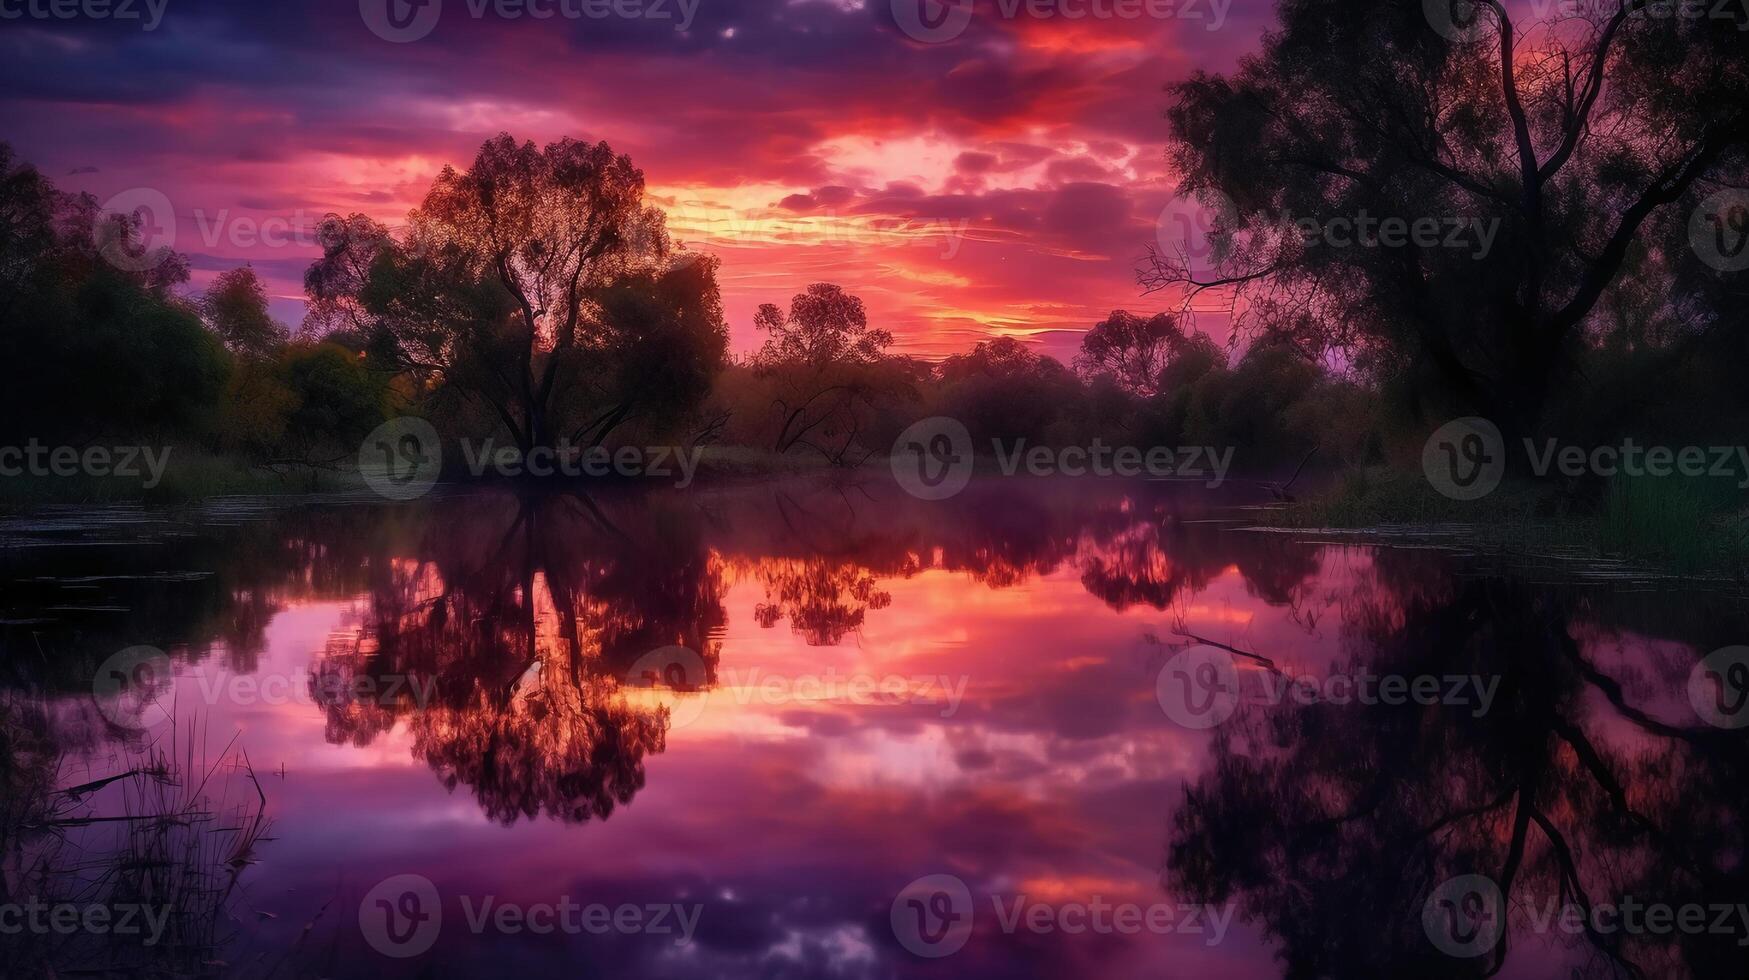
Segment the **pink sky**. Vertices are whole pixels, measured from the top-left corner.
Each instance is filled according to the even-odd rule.
[[[1164,156],[1164,85],[1198,68],[1223,68],[1256,43],[1269,11],[1253,0],[1222,10],[1206,0],[1175,7],[1176,17],[1118,16],[1106,1],[1073,0],[1042,15],[979,0],[961,33],[937,44],[915,39],[897,25],[911,0],[699,0],[684,31],[676,0],[638,20],[512,16],[475,0],[449,0],[428,36],[395,44],[374,35],[363,13],[377,0],[248,5],[172,1],[154,30],[116,21],[4,20],[0,30],[0,136],[64,187],[108,197],[140,187],[161,192],[175,213],[175,248],[192,256],[196,284],[247,261],[267,278],[279,317],[295,324],[303,315],[301,272],[316,252],[312,230],[326,212],[360,212],[396,224],[446,163],[465,166],[483,140],[501,130],[542,143],[564,136],[606,140],[640,166],[679,240],[722,257],[721,281],[736,351],[756,346],[751,314],[763,302],[783,303],[814,281],[833,281],[865,299],[874,323],[894,331],[900,351],[938,357],[992,336],[1021,336],[1067,358],[1084,330],[1113,309],[1157,310],[1165,301],[1140,294],[1133,272],[1174,189]]]

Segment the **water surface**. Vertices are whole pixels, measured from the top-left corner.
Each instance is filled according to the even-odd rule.
[[[946,502],[920,502],[872,481],[794,481],[669,494],[453,492],[411,503],[229,501],[179,513],[61,512],[0,527],[8,717],[54,748],[33,758],[67,786],[156,743],[253,767],[273,826],[238,871],[196,971],[251,976],[1012,976],[1209,977],[1483,975],[1502,958],[1501,976],[1742,976],[1749,928],[1578,933],[1536,919],[1549,902],[1730,905],[1749,900],[1742,817],[1749,804],[1742,733],[1702,718],[1690,687],[1704,656],[1749,637],[1743,606],[1730,591],[1671,580],[1587,580],[1568,569],[1419,547],[1364,545],[1260,531],[1260,500],[1158,483],[987,481]],[[1443,882],[1472,873],[1502,885],[1505,952],[1458,958],[1431,941],[1424,914]],[[1285,678],[1475,678],[1463,701],[1339,704],[1272,694]],[[1170,676],[1193,645],[1229,656],[1243,695],[1219,725],[1188,724]],[[471,921],[485,905],[638,908],[633,928],[536,931]],[[165,651],[171,673],[148,691],[92,686],[116,652],[144,645]],[[393,919],[422,880],[440,908],[441,927],[398,946],[418,922]],[[1703,675],[1727,708],[1734,675]]]

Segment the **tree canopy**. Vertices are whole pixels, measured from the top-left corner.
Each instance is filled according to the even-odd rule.
[[[621,423],[658,404],[671,414],[674,398],[699,398],[697,378],[713,373],[726,356],[727,333],[717,297],[714,262],[672,248],[660,210],[644,205],[644,175],[607,145],[564,139],[540,149],[502,134],[486,142],[467,171],[445,168],[398,236],[362,214],[334,221],[324,236],[324,254],[306,274],[314,329],[344,328],[391,348],[401,364],[455,395],[482,404],[524,450],[582,436],[598,442]],[[662,387],[655,372],[672,371],[653,352],[683,353],[685,384]],[[679,348],[665,345],[687,334]]]
[[[1604,7],[1599,14],[1530,22],[1495,0],[1452,6],[1475,14],[1448,24],[1420,0],[1282,0],[1279,26],[1233,74],[1198,74],[1172,88],[1170,161],[1183,176],[1181,188],[1215,207],[1215,270],[1201,273],[1170,251],[1156,251],[1142,270],[1143,285],[1192,297],[1211,289],[1232,292],[1236,316],[1250,330],[1287,337],[1310,354],[1339,351],[1359,365],[1435,380],[1450,399],[1521,431],[1537,425],[1552,387],[1567,375],[1587,325],[1622,294],[1626,276],[1668,278],[1672,269],[1697,270],[1686,236],[1689,213],[1702,195],[1743,176],[1749,128],[1749,11],[1727,11],[1725,17],[1650,16],[1642,0]],[[1439,221],[1440,233],[1390,247],[1360,247],[1304,228],[1366,215]],[[1450,247],[1453,228],[1497,230],[1490,248]],[[1713,317],[1689,310],[1688,327],[1702,330]]]

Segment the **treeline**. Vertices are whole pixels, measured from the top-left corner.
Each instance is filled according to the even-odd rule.
[[[398,233],[362,215],[328,220],[305,282],[310,314],[295,329],[273,320],[260,278],[244,266],[191,293],[185,257],[144,251],[136,216],[104,214],[90,196],[66,194],[0,145],[0,439],[75,443],[124,438],[198,447],[262,470],[349,469],[363,437],[385,419],[409,413],[430,419],[447,441],[492,439],[509,446],[717,445],[719,456],[851,467],[885,455],[908,424],[943,415],[965,423],[981,452],[995,439],[1049,445],[1232,446],[1240,470],[1290,469],[1315,449],[1317,467],[1409,459],[1450,400],[1448,388],[1430,383],[1425,362],[1379,342],[1351,346],[1345,362],[1288,331],[1260,331],[1238,352],[1218,344],[1177,315],[1116,312],[1090,328],[1073,363],[1062,363],[1013,338],[996,338],[936,363],[894,353],[892,333],[869,323],[863,302],[840,286],[819,282],[754,317],[764,344],[747,358],[731,358],[713,259],[670,242],[662,212],[644,203],[642,174],[604,145],[561,141],[543,149],[502,136],[488,142],[468,171],[445,170]],[[1743,331],[1700,329],[1674,319],[1667,295],[1630,284],[1615,293],[1542,401],[1541,423],[1570,441],[1726,435],[1749,416],[1735,373],[1748,360]]]
[[[1088,445],[1097,438],[1109,445],[1236,447],[1241,467],[1260,470],[1298,461],[1316,449],[1329,461],[1359,462],[1377,458],[1384,446],[1372,395],[1361,384],[1341,379],[1283,345],[1256,345],[1236,358],[1206,335],[1186,330],[1178,316],[1164,313],[1145,318],[1120,310],[1088,331],[1074,365],[1064,364],[1013,338],[995,338],[937,363],[886,353],[891,336],[868,328],[863,304],[833,284],[816,284],[794,298],[787,314],[767,305],[757,319],[769,339],[756,355],[724,372],[708,406],[723,421],[728,442],[788,453],[800,452],[846,466],[887,452],[903,429],[920,418],[947,416],[965,424],[979,453],[992,455],[991,440],[1055,446]]]
[[[412,413],[431,419],[446,440],[488,440],[521,447],[709,444],[829,466],[855,466],[887,453],[900,431],[920,418],[943,414],[963,421],[979,441],[1238,446],[1263,458],[1294,457],[1314,444],[1351,459],[1367,450],[1363,393],[1281,346],[1256,346],[1230,365],[1228,352],[1167,314],[1145,319],[1121,312],[1091,329],[1077,363],[1068,366],[1007,337],[935,363],[891,353],[892,333],[869,325],[861,299],[825,282],[757,312],[764,346],[743,360],[730,357],[713,260],[670,243],[661,211],[644,205],[642,175],[605,146],[563,141],[541,150],[505,137],[488,142],[469,171],[444,170],[401,234],[363,216],[330,219],[320,231],[323,253],[306,275],[310,315],[295,329],[274,321],[260,277],[247,266],[219,274],[204,291],[191,292],[186,258],[144,249],[138,216],[103,214],[90,196],[66,194],[0,146],[0,384],[0,425],[8,442],[143,439],[191,444],[259,468],[286,471],[349,467],[364,436],[388,417]]]
[[[144,250],[137,217],[104,214],[91,196],[64,194],[0,143],[0,376],[0,437],[10,446],[32,441],[75,445],[113,439],[188,442],[263,466],[330,465],[356,451],[359,440],[397,405],[398,370],[388,361],[374,362],[337,339],[295,339],[269,316],[267,297],[254,271],[246,267],[221,274],[204,293],[188,296],[178,291],[190,278],[187,259],[174,253]]]

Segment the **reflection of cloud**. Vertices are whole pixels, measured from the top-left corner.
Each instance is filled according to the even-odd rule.
[[[389,668],[439,678],[435,711],[389,710],[363,722],[307,705],[213,705],[212,731],[244,729],[261,772],[289,759],[289,775],[266,785],[281,833],[254,896],[276,919],[242,923],[260,947],[281,955],[342,885],[421,869],[447,894],[512,901],[698,902],[705,905],[692,946],[648,936],[589,937],[590,963],[608,974],[736,977],[905,974],[917,965],[891,938],[885,905],[903,884],[926,873],[961,876],[986,910],[991,896],[1172,902],[1158,884],[1161,839],[1184,806],[1184,784],[1213,772],[1206,739],[1172,726],[1154,702],[1152,682],[1165,651],[1137,640],[1146,632],[1169,638],[1175,615],[1192,631],[1267,652],[1300,670],[1322,670],[1363,636],[1391,640],[1397,656],[1419,657],[1461,617],[1439,618],[1455,587],[1425,552],[1284,546],[1278,536],[1223,532],[1169,488],[1039,484],[1024,494],[975,484],[952,502],[927,504],[876,486],[857,499],[791,487],[781,513],[772,487],[732,488],[701,498],[604,499],[597,515],[556,500],[527,514],[508,495],[430,501],[414,511],[297,510],[238,532],[247,544],[198,591],[137,593],[129,624],[180,635],[214,626],[157,619],[193,595],[210,618],[253,617],[243,594],[268,595],[279,609],[240,668],[301,673],[328,636],[335,638],[317,665],[353,675]],[[957,974],[1011,976],[1278,975],[1280,965],[1245,932],[1210,950],[1194,938],[1006,935],[985,921],[953,963]],[[1654,705],[1642,691],[1682,680],[1693,652],[1643,638],[1696,627],[1693,612],[1648,595],[1629,633],[1594,609],[1574,634],[1591,663],[1622,674],[1634,704]],[[964,699],[949,718],[933,700],[868,705],[843,698],[767,701],[735,685],[753,669],[784,678],[812,674],[964,678]],[[669,642],[695,646],[712,675],[706,717],[657,736],[658,720],[615,687],[645,652]],[[829,584],[864,583],[889,599],[832,642],[812,645],[807,631],[760,627],[753,610],[796,576]],[[575,962],[576,944],[449,929],[435,956],[456,973],[554,973]],[[1399,744],[1362,724],[1334,742],[1264,740],[1270,752],[1301,751],[1364,789],[1378,770],[1355,762],[1354,746]],[[1671,778],[1632,798],[1712,834],[1738,826],[1730,808],[1689,806],[1697,790]],[[212,549],[179,536],[146,549],[177,566]],[[1272,824],[1266,798],[1257,818],[1216,824],[1238,835],[1237,854]],[[799,589],[791,608],[849,609],[845,591]],[[602,799],[614,801],[612,817],[578,828],[563,821]],[[1610,802],[1589,794],[1550,814],[1564,824]],[[1293,604],[1313,595],[1331,611],[1323,626],[1308,627]],[[1599,739],[1612,763],[1657,740]],[[384,977],[379,961],[341,957],[341,975]],[[1510,603],[1460,621],[1490,630]],[[1280,784],[1323,797],[1290,766]],[[1567,752],[1554,772],[1589,778]],[[1533,683],[1564,699],[1577,689]],[[1580,715],[1588,732],[1610,722]],[[340,743],[319,744],[319,723]],[[1488,735],[1462,722],[1453,734]],[[1328,864],[1346,881],[1351,862]]]

